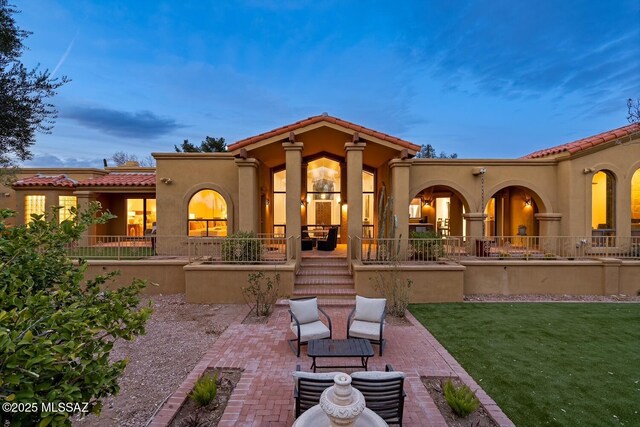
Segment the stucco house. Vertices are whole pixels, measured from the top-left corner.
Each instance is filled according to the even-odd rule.
[[[101,169],[21,169],[13,186],[0,189],[0,206],[18,210],[17,223],[28,221],[30,214],[55,206],[81,206],[95,199],[119,218],[91,231],[90,235],[140,237],[154,233],[159,245],[163,237],[183,237],[193,241],[229,236],[238,231],[253,231],[261,236],[281,236],[287,242],[287,260],[300,258],[302,235],[337,227],[337,245],[345,252],[357,285],[359,264],[365,264],[363,249],[378,233],[379,195],[383,186],[393,197],[393,211],[397,218],[397,237],[409,238],[415,232],[429,232],[441,239],[458,238],[459,252],[472,256],[487,256],[486,247],[475,242],[517,245],[519,241],[557,248],[559,236],[575,238],[564,245],[573,247],[575,242],[601,248],[596,255],[607,258],[632,258],[640,239],[640,124],[633,124],[513,159],[424,159],[415,157],[421,146],[329,115],[322,114],[235,142],[223,153],[153,153],[158,165],[154,168],[141,168],[134,165]],[[475,291],[463,271],[459,293]],[[411,244],[404,242],[401,251],[409,259]],[[292,272],[291,290],[295,281],[296,266]],[[624,292],[640,289],[636,283]],[[434,266],[412,267],[426,271]]]

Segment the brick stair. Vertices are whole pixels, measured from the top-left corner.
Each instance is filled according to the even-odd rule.
[[[315,258],[303,258],[301,262],[300,267],[295,279],[293,293],[292,297],[296,298],[308,296],[317,296],[321,305],[330,301],[343,300],[348,305],[354,303],[356,292],[353,277],[348,268],[346,257],[327,257]]]

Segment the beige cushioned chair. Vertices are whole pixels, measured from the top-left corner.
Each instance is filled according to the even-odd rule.
[[[347,338],[360,338],[367,339],[373,343],[379,345],[379,355],[382,355],[385,342],[383,338],[384,324],[386,313],[386,299],[382,298],[368,298],[360,296],[356,296],[356,305],[349,315],[347,326]]]
[[[293,352],[299,357],[300,353],[300,346],[305,345],[311,340],[318,339],[331,338],[332,334],[332,327],[330,318],[322,308],[318,307],[317,297],[293,299],[289,300],[291,320],[290,329],[296,337],[289,340],[289,344]],[[322,313],[326,318],[328,323],[328,327],[320,320],[319,313]],[[297,349],[292,345],[295,341],[297,344]]]

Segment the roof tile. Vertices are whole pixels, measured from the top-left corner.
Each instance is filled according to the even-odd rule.
[[[122,186],[147,187],[155,187],[156,183],[156,173],[110,173],[100,177],[84,180],[79,182],[77,186],[104,187]]]
[[[46,175],[38,174],[34,176],[21,179],[13,183],[13,187],[63,187],[74,188],[77,183],[78,182],[64,175],[48,176]]]

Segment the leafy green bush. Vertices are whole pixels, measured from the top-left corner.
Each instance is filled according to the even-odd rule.
[[[211,403],[216,396],[217,392],[217,379],[218,375],[217,372],[213,375],[206,374],[199,378],[194,387],[189,397],[199,406],[206,406]]]
[[[418,260],[425,261],[437,261],[438,258],[444,256],[444,247],[440,238],[435,232],[410,232],[410,239],[416,239],[414,240],[410,240],[411,248],[413,251],[413,257]]]
[[[239,231],[224,239],[222,245],[222,260],[225,261],[241,263],[253,263],[262,260],[263,246],[261,242],[257,237],[256,233],[252,232]]]
[[[66,256],[65,247],[78,239],[90,224],[103,223],[114,216],[107,213],[97,217],[101,206],[95,202],[90,208],[59,224],[55,214],[33,215],[29,225],[7,227],[6,220],[14,215],[12,211],[0,210],[0,400],[17,403],[33,404],[37,411],[9,412],[0,413],[0,425],[70,425],[70,412],[41,412],[42,404],[87,403],[81,405],[83,410],[99,413],[102,398],[119,392],[117,379],[125,368],[126,360],[110,362],[109,356],[115,340],[123,338],[129,340],[144,332],[144,326],[151,312],[150,308],[137,308],[140,302],[139,293],[146,284],[136,280],[132,285],[114,291],[104,290],[102,286],[113,274],[83,281],[86,265],[82,260],[75,262]]]
[[[280,274],[276,273],[273,280],[271,276],[267,276],[262,272],[248,274],[248,279],[250,286],[241,288],[243,295],[247,303],[258,317],[269,315],[279,295]],[[266,284],[262,284],[266,278]]]
[[[466,385],[457,386],[452,383],[451,379],[447,379],[442,385],[443,392],[446,400],[453,412],[462,417],[466,417],[478,409],[480,403],[474,392]]]

